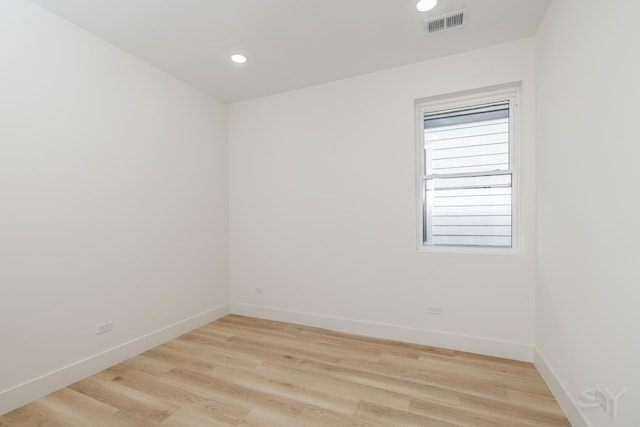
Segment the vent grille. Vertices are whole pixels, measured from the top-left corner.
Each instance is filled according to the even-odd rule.
[[[464,12],[459,12],[455,14],[450,16],[446,17],[446,22],[447,28],[452,28],[460,26],[463,24],[464,14]]]
[[[463,25],[465,21],[465,16],[469,10],[465,9],[460,11],[441,16],[428,20],[424,21],[425,25],[425,29],[429,35],[431,34],[448,30],[459,27]]]
[[[427,29],[428,33],[432,33],[440,31],[443,31],[445,28],[445,19],[443,18],[438,18],[440,19],[430,20],[432,21],[427,21]]]

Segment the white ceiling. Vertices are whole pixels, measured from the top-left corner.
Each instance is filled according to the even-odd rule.
[[[415,0],[31,0],[92,33],[225,102],[233,102],[379,70],[526,37],[533,35],[551,0],[440,0],[435,10],[422,14],[415,9]],[[465,27],[429,36],[423,29],[423,20],[465,8],[469,9]],[[232,63],[228,56],[237,52],[245,54],[250,61],[241,66]]]

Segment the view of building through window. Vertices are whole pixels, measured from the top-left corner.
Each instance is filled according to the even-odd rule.
[[[513,179],[511,170],[509,116],[510,103],[507,101],[447,111],[424,114],[423,184],[423,245],[512,247],[512,199]]]

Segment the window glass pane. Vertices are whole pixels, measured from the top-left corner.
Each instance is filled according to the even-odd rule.
[[[428,217],[426,223],[428,244],[437,245],[488,246],[512,247],[512,174],[456,178],[437,178],[425,180],[425,213]]]
[[[509,170],[509,104],[507,102],[486,106],[482,106],[436,114],[425,114],[424,119],[424,133],[425,167],[423,171],[426,175],[499,171]]]

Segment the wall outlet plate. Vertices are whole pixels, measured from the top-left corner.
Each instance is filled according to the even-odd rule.
[[[96,331],[97,335],[103,334],[109,332],[113,330],[113,322],[111,321],[106,321],[96,325]]]
[[[436,305],[429,305],[427,309],[428,314],[437,315],[442,315],[443,313],[443,311],[442,306]]]

